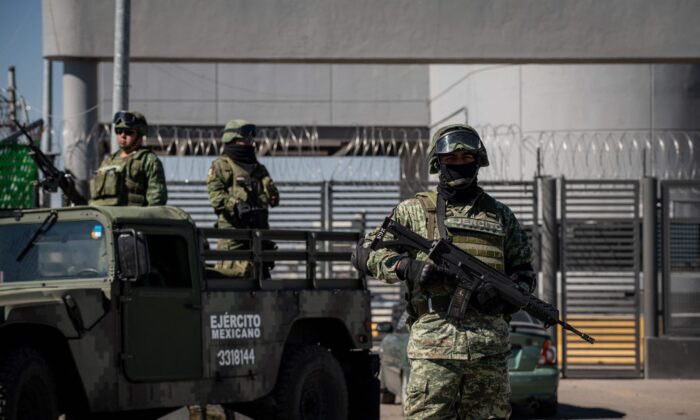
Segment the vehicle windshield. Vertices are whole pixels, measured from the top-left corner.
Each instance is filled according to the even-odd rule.
[[[8,225],[0,226],[0,283],[7,283],[99,277],[106,277],[108,267],[104,228],[101,224],[95,221],[65,221],[42,227],[42,223]],[[28,243],[34,237],[33,244]]]

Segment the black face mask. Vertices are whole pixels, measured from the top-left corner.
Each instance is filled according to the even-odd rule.
[[[477,172],[479,168],[476,161],[468,164],[454,165],[450,165],[440,164],[440,170],[439,183],[437,188],[440,194],[448,201],[459,201],[466,200],[476,185]]]
[[[479,168],[476,162],[473,162],[468,164],[452,165],[440,164],[440,183],[444,183],[449,186],[455,189],[463,189],[471,185],[477,173]]]
[[[247,164],[253,164],[257,163],[257,159],[255,154],[255,150],[254,146],[250,145],[237,144],[233,142],[228,142],[224,146],[223,154],[227,156],[231,159],[236,163]]]

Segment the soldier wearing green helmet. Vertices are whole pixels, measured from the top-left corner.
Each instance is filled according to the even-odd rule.
[[[120,149],[103,160],[90,183],[91,197],[90,204],[114,206],[146,206],[165,205],[167,201],[167,190],[163,166],[158,157],[151,151],[143,147],[143,142],[148,130],[148,125],[145,118],[141,113],[130,111],[120,111],[114,114],[113,126]]]
[[[223,150],[221,156],[212,163],[207,180],[209,201],[218,217],[217,228],[269,229],[268,214],[269,208],[279,205],[279,192],[265,166],[258,162],[255,151],[256,126],[242,119],[233,119],[226,124],[222,136]],[[225,274],[236,277],[251,275],[249,261],[238,261],[222,261],[217,264],[217,268]],[[249,245],[241,241],[223,240],[217,245],[217,249],[236,250]],[[264,242],[264,246],[273,247],[272,243]]]
[[[359,268],[388,283],[406,282],[407,306],[411,325],[407,352],[411,367],[404,410],[406,418],[508,418],[511,412],[507,364],[510,348],[509,327],[510,315],[518,309],[503,301],[490,286],[477,289],[463,318],[456,320],[447,317],[446,312],[455,287],[445,271],[430,262],[427,254],[388,247],[373,251],[368,248],[379,231],[379,227],[367,235],[355,258]],[[507,274],[518,287],[529,292],[534,291],[535,279],[528,239],[512,212],[507,206],[491,197],[478,186],[478,170],[489,165],[488,155],[479,134],[469,125],[459,124],[439,128],[432,138],[429,156],[429,172],[440,175],[436,190],[423,192],[398,204],[390,217],[424,237],[434,240],[445,238],[490,266]]]

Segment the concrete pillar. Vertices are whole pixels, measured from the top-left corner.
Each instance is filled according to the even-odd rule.
[[[42,111],[44,123],[41,142],[41,148],[44,153],[48,155],[54,164],[56,164],[52,154],[52,116],[53,112],[52,105],[53,96],[52,77],[52,61],[48,59],[44,59],[43,101],[42,106]],[[50,207],[51,199],[51,195],[47,192],[42,190],[38,193],[39,201],[39,207]]]
[[[648,377],[649,370],[648,343],[650,338],[658,337],[659,333],[658,328],[658,282],[657,251],[660,247],[656,247],[658,214],[657,201],[657,179],[653,177],[644,177],[643,182],[643,250],[644,296],[644,310],[645,354],[644,360],[645,376]]]
[[[93,172],[99,166],[98,119],[97,105],[98,101],[97,86],[97,61],[72,59],[64,61],[63,88],[64,127],[63,132],[63,154],[65,170],[71,172],[75,178],[77,190],[85,197],[89,197],[89,181]]]
[[[541,259],[541,267],[543,287],[542,299],[547,302],[557,306],[557,274],[559,267],[559,232],[557,218],[557,187],[556,178],[548,177],[542,177],[540,181],[542,204]],[[557,330],[556,325],[548,329],[554,343],[557,343]]]

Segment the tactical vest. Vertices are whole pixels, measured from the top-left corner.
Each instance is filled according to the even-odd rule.
[[[496,203],[493,198],[482,192],[480,196],[475,200],[471,208],[463,215],[455,214],[454,210],[448,212],[445,216],[444,224],[447,235],[454,245],[477,258],[486,264],[502,272],[505,272],[504,251],[504,245],[505,234],[503,225],[497,216]],[[426,225],[429,238],[437,239],[434,231],[439,228],[437,217],[437,192],[431,191],[419,193],[415,196],[422,205],[426,218]]]
[[[119,151],[104,161],[97,171],[90,183],[91,195],[91,203],[96,205],[117,206],[143,206],[147,205],[146,199],[147,181],[143,167],[146,155],[151,152],[147,149],[141,149],[123,158],[119,157]]]
[[[228,185],[227,192],[229,195],[250,206],[249,212],[244,217],[228,218],[234,227],[245,228],[261,228],[265,229],[269,228],[268,217],[268,207],[278,205],[274,200],[279,196],[270,193],[272,181],[267,172],[262,165],[257,165],[250,174],[227,156],[222,154],[222,160],[227,164],[219,166],[221,167],[224,185]]]

